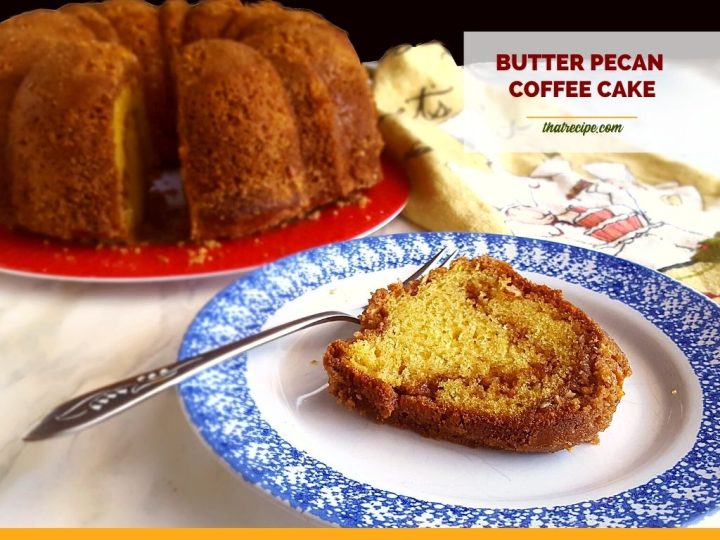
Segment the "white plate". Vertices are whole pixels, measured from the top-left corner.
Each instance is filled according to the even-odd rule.
[[[593,317],[616,340],[630,360],[634,375],[625,382],[626,394],[599,445],[579,445],[570,452],[531,455],[465,447],[426,439],[412,432],[377,424],[337,405],[327,391],[321,359],[328,342],[353,332],[352,325],[336,323],[298,333],[231,361],[184,384],[180,390],[190,417],[212,449],[245,478],[297,509],[333,523],[352,526],[440,526],[501,525],[505,526],[682,525],[718,506],[720,469],[719,443],[714,418],[718,418],[719,310],[712,302],[663,275],[624,260],[562,244],[512,237],[458,233],[454,234],[417,234],[370,238],[325,247],[290,257],[250,274],[221,293],[202,310],[188,331],[180,356],[185,357],[279,323],[317,311],[354,308],[365,303],[371,291],[405,276],[442,245],[455,245],[466,256],[487,253],[509,262],[531,279],[563,290],[567,298]]]

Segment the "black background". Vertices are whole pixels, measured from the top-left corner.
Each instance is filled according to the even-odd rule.
[[[687,2],[670,10],[657,5],[657,9],[632,11],[628,1],[620,10],[606,2],[601,5],[585,2],[565,5],[555,2],[515,3],[499,0],[493,2],[469,0],[283,0],[283,5],[314,10],[347,31],[362,61],[378,60],[388,48],[403,43],[415,44],[435,40],[443,42],[459,64],[463,61],[463,31],[502,30],[537,30],[550,31],[573,30],[705,30],[717,29],[720,25],[720,18]],[[67,1],[49,0],[12,1],[0,0],[0,20],[33,8],[57,8]],[[538,43],[539,53],[543,45]],[[151,2],[157,4],[163,0]]]

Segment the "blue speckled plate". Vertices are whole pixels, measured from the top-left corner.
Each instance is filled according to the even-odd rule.
[[[329,341],[352,333],[352,325],[335,323],[311,329],[238,357],[181,385],[180,393],[190,419],[213,451],[248,481],[298,510],[334,524],[357,526],[676,526],[690,523],[718,506],[720,495],[720,307],[664,275],[619,258],[558,243],[514,237],[465,233],[429,233],[367,238],[323,247],[295,255],[246,275],[220,293],[201,310],[187,332],[179,356],[185,358],[298,316],[327,309],[349,309],[364,304],[372,290],[402,277],[444,245],[453,245],[466,255],[488,254],[506,261],[532,279],[563,290],[567,298],[593,316],[619,344],[631,361],[634,375],[625,382],[626,394],[599,445],[583,445],[555,454],[523,455],[484,449],[473,449],[423,438],[411,432],[373,423],[337,405],[326,390],[321,356]]]

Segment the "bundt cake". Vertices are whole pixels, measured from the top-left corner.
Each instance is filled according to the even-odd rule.
[[[415,281],[405,288],[400,283],[375,292],[361,318],[361,330],[351,339],[334,341],[323,356],[331,393],[347,407],[358,410],[376,420],[412,429],[426,436],[472,446],[485,446],[521,452],[550,452],[597,440],[598,433],[608,427],[621,396],[624,378],[631,374],[627,359],[612,339],[582,311],[562,298],[562,293],[523,278],[506,263],[485,256],[473,259],[459,258],[447,269],[435,269],[426,279]]]
[[[50,51],[33,64],[16,93],[9,121],[9,146],[12,150],[13,198],[17,221],[31,230],[60,238],[131,240],[142,215],[145,182],[142,152],[148,141],[144,131],[144,112],[142,108],[141,67],[135,56],[119,45],[94,41],[80,41],[76,43],[66,42]]]
[[[0,23],[0,149],[0,224],[70,241],[130,243],[136,239],[153,176],[165,168],[180,167],[192,241],[243,236],[272,227],[376,183],[381,178],[380,159],[382,141],[376,126],[377,116],[364,69],[345,33],[312,12],[287,9],[270,1],[245,6],[238,0],[208,0],[191,6],[184,0],[168,0],[158,8],[141,0],[108,0],[98,3],[68,4],[56,11],[34,10]]]
[[[185,190],[191,214],[192,237],[202,238],[239,236],[277,224],[293,216],[297,209],[308,207],[303,190],[305,177],[294,114],[280,78],[270,62],[254,49],[243,43],[219,39],[202,39],[183,49],[178,68],[179,77],[178,98],[180,147]]]

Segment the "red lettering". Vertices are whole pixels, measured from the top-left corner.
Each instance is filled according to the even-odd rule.
[[[607,53],[609,54],[592,54],[590,57],[591,70],[622,71],[635,71],[639,70],[644,71],[663,70],[663,54],[652,55],[648,53],[647,57],[641,54],[633,55],[625,53],[621,54]]]
[[[570,57],[570,69],[573,70],[584,70],[583,63],[583,59],[582,55],[578,54],[571,54]]]
[[[602,81],[597,86],[599,95],[604,98],[611,97],[613,98],[618,97],[629,98],[638,97],[655,97],[655,81],[616,81],[614,84],[609,81]]]
[[[656,54],[658,55],[648,54],[648,70],[663,70],[663,54]]]
[[[631,62],[631,58],[629,54],[621,54],[618,58],[618,65],[621,70],[626,71],[636,69]]]
[[[602,97],[611,97],[609,91],[605,89],[611,85],[610,81],[604,80],[605,81],[601,81],[598,85],[598,94]]]
[[[601,67],[604,63],[604,55],[595,53],[590,55],[590,64],[591,70],[596,70],[600,65]]]
[[[583,98],[590,97],[592,96],[591,87],[591,85],[590,81],[586,80],[582,80],[581,82],[580,80],[580,90],[578,96]]]
[[[496,59],[496,69],[499,71],[506,71],[510,69],[510,56],[507,54],[498,53]]]
[[[522,82],[520,81],[514,81],[509,85],[509,90],[510,94],[514,97],[520,97],[524,94],[520,91],[516,90],[517,87],[522,86]]]
[[[514,97],[520,97],[522,96],[533,97],[539,96],[544,97],[556,97],[563,96],[575,98],[580,97],[591,97],[591,85],[590,81],[584,80],[580,81],[576,80],[543,80],[538,82],[530,80],[524,83],[521,81],[514,81],[510,84],[509,89],[510,94]]]

